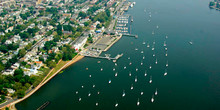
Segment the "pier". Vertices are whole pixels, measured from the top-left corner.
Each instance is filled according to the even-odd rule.
[[[113,60],[117,60],[124,55],[122,54],[124,53],[120,54],[119,54],[114,57],[109,57],[112,55],[108,54],[105,54],[105,56],[96,56],[84,55],[84,56],[88,57],[97,58],[104,59]]]
[[[130,34],[121,34],[124,36],[133,37],[138,38],[138,35]]]

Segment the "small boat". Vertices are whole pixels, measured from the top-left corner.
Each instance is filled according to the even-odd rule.
[[[165,55],[167,58],[168,55],[167,50]]]
[[[88,68],[85,69],[88,70]]]
[[[141,105],[140,104],[139,98],[138,97],[137,106]]]
[[[155,46],[155,41],[153,43]]]
[[[164,46],[167,46],[166,41],[164,41]]]
[[[111,80],[109,80],[109,85],[111,82]]]
[[[126,69],[126,66],[124,66],[124,69]]]
[[[130,57],[127,58],[130,59]]]
[[[82,86],[80,87],[84,88],[84,86]]]
[[[167,39],[168,37],[169,36],[164,37]]]
[[[125,90],[123,90],[122,98],[123,97],[125,97]]]
[[[149,49],[150,46],[148,42],[147,46]]]
[[[115,71],[115,68],[113,68],[113,71]]]
[[[118,103],[116,101],[115,107],[118,107]]]
[[[144,42],[141,44],[145,45],[147,43]]]
[[[91,75],[88,76],[91,78]]]
[[[145,56],[143,56],[143,59],[145,59]]]
[[[158,24],[156,27],[157,28],[159,28]]]
[[[153,67],[150,65],[149,68],[150,69]]]
[[[103,68],[101,68],[101,71],[103,71]]]
[[[115,76],[116,78],[118,74],[118,73],[116,71]]]
[[[96,62],[99,63],[101,63],[101,61]]]
[[[168,75],[167,74],[167,71],[165,71],[164,76]]]
[[[131,90],[133,90],[133,83],[131,86]]]
[[[152,20],[147,20],[150,22]]]
[[[157,64],[158,63],[156,58],[155,64]]]
[[[193,45],[193,42],[191,41],[188,43],[191,45]]]
[[[165,48],[166,51],[169,49]]]
[[[138,71],[138,68],[136,68],[136,71]]]
[[[152,47],[152,51],[154,51],[154,47]]]
[[[146,70],[144,76],[147,76],[147,73]]]
[[[155,54],[155,52],[153,55],[154,58]]]
[[[135,48],[136,52],[138,49],[139,48]]]
[[[89,91],[88,97],[92,96],[91,95],[91,93]]]
[[[137,75],[135,78],[135,82],[137,82]]]
[[[98,90],[97,94],[99,95],[100,93]]]
[[[131,72],[129,72],[129,76],[131,76]]]
[[[133,64],[131,63],[130,61],[129,65]]]
[[[168,62],[167,60],[166,67],[168,67]]]
[[[95,85],[93,83],[93,88],[95,88]]]
[[[152,104],[154,101],[154,94],[151,99]]]
[[[148,16],[151,17],[151,15]]]
[[[151,75],[149,82],[150,83],[152,83],[152,77]]]
[[[145,93],[142,91],[141,94],[142,95]]]
[[[78,94],[78,91],[76,91],[76,94]]]
[[[141,62],[141,65],[143,65],[143,62]]]
[[[82,99],[81,100],[80,96],[78,100],[81,101]]]
[[[154,35],[154,31],[152,31],[152,35]]]
[[[98,106],[98,102],[96,102],[96,106]]]
[[[158,94],[157,89],[156,87],[155,95],[157,95]]]
[[[142,50],[141,53],[144,53]]]
[[[117,66],[117,63],[115,63],[115,66]]]

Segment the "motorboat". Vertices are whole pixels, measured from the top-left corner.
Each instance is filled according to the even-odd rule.
[[[156,58],[155,64],[157,64],[158,63]]]
[[[109,80],[109,85],[111,82],[111,80]]]
[[[115,107],[118,107],[118,103],[116,101]]]
[[[145,92],[141,92],[141,95],[145,94],[143,93]]]
[[[138,71],[138,68],[136,68],[136,71]]]
[[[150,83],[152,83],[152,77],[151,75],[149,82]]]
[[[154,100],[154,96],[152,96],[151,101],[153,104]]]
[[[133,83],[131,86],[131,90],[133,90]]]
[[[92,96],[91,95],[91,93],[89,91],[88,97]]]
[[[147,76],[147,73],[146,70],[144,76]]]
[[[113,68],[113,71],[115,71],[115,68]]]
[[[129,65],[133,64],[131,63],[130,61]]]
[[[103,68],[101,68],[101,71],[103,71]]]
[[[137,75],[135,78],[135,82],[137,82]]]
[[[150,65],[149,68],[150,69],[153,67]]]
[[[96,106],[98,106],[98,102],[96,102]]]
[[[126,69],[126,66],[124,66],[124,69]]]
[[[93,88],[95,88],[95,85],[93,83]]]
[[[140,104],[139,98],[138,97],[137,106],[141,105]]]
[[[145,56],[143,56],[143,59],[145,59]]]
[[[122,98],[123,97],[125,97],[125,90],[123,90]]]
[[[157,89],[156,87],[155,95],[157,95],[158,94]]]
[[[81,101],[83,99],[80,98],[77,100]]]

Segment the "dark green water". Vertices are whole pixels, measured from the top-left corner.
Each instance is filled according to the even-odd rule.
[[[127,110],[134,110],[138,109],[143,110],[219,110],[220,108],[220,48],[219,28],[220,24],[220,12],[215,10],[210,10],[208,7],[209,0],[136,0],[136,5],[127,12],[133,16],[134,20],[132,27],[132,34],[138,34],[139,38],[124,37],[107,52],[114,56],[119,53],[124,53],[124,56],[117,61],[118,66],[115,66],[113,62],[106,60],[95,59],[89,58],[85,58],[66,69],[63,73],[58,75],[29,98],[15,106],[19,110],[33,110],[37,108],[47,101],[51,103],[45,108],[48,110],[62,109],[71,110],[110,110],[114,109]],[[166,35],[168,35],[167,43],[168,53],[168,57],[165,57],[165,50],[163,44]],[[154,39],[156,43],[154,51],[142,44],[144,41],[152,46]],[[164,77],[165,66],[168,59],[169,62],[168,75]],[[158,89],[158,95],[154,97],[155,101],[151,104],[151,98],[154,93],[156,88]],[[155,52],[158,63],[156,66],[155,62],[155,57],[151,56]],[[125,89],[126,96],[122,98],[122,93]],[[119,72],[118,77],[114,77],[115,72]],[[136,104],[139,97],[140,103],[139,107]],[[152,76],[152,84],[149,83],[150,76]],[[138,79],[137,84],[134,80],[136,75]],[[145,70],[147,70],[147,77],[144,76]],[[189,41],[193,41],[193,45],[189,45]],[[133,83],[134,88],[132,91],[130,88]],[[78,99],[79,97],[83,98],[79,103]],[[149,12],[151,12],[152,18],[149,17]],[[148,69],[150,64],[153,69]],[[131,78],[129,75],[130,70],[132,74]],[[117,101],[118,107],[114,108]],[[133,63],[129,67],[129,61]],[[112,83],[108,84],[110,78]],[[123,69],[125,65],[128,69]],[[92,88],[93,84],[95,84],[95,88]],[[98,96],[97,91],[101,91]],[[143,91],[143,96],[139,93]],[[88,93],[92,94],[88,98]],[[159,29],[155,28],[158,24]],[[143,49],[144,54],[140,53]],[[144,64],[141,66],[141,60]],[[113,67],[117,70],[114,72]],[[138,47],[138,51],[134,50]],[[100,65],[97,61],[101,61]],[[103,67],[103,71],[99,70]],[[92,77],[88,77],[91,73]],[[84,88],[80,88],[83,84]],[[78,94],[74,93],[78,90]],[[98,106],[94,105],[98,102]],[[147,12],[144,12],[145,7]],[[149,18],[152,21],[148,22]],[[154,30],[154,35],[151,34]],[[144,60],[141,58],[145,56]],[[134,70],[138,68],[137,72]]]

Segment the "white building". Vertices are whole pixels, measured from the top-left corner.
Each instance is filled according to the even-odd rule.
[[[78,51],[79,51],[80,48],[81,50],[86,43],[88,38],[88,36],[84,36],[82,37],[81,37],[75,41],[74,45],[73,45],[75,50]]]

